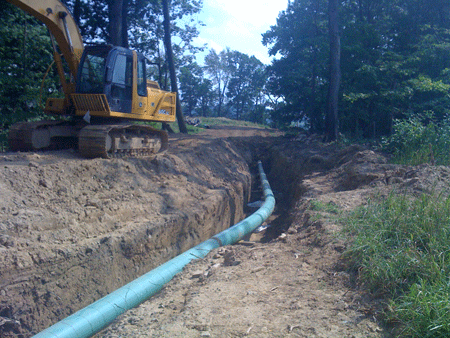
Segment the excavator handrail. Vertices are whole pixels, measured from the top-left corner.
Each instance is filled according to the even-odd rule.
[[[45,24],[48,28],[50,32],[54,37],[67,63],[74,78],[76,77],[78,67],[84,48],[83,41],[77,25],[72,15],[64,4],[57,0],[6,0],[21,9]]]

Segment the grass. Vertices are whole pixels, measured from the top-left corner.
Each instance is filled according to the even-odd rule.
[[[315,211],[328,213],[331,214],[340,214],[340,209],[335,203],[331,202],[325,203],[325,202],[314,199],[310,200],[311,206],[311,210]]]
[[[349,269],[357,272],[359,280],[373,295],[386,298],[389,305],[383,319],[388,323],[395,323],[398,330],[397,335],[401,337],[450,337],[450,331],[450,204],[450,197],[438,195],[423,195],[418,198],[393,194],[381,201],[374,201],[352,213],[346,221],[345,230],[353,245],[343,254],[347,260]]]
[[[247,121],[237,120],[230,119],[221,117],[201,117],[201,125],[216,126],[214,125],[227,126],[240,126],[251,127],[268,128],[268,127],[261,124],[259,124]]]
[[[186,125],[188,132],[188,134],[197,134],[201,132],[204,128],[198,126]],[[172,129],[175,133],[179,133],[179,129],[177,121],[172,123],[170,123],[170,125]]]
[[[218,117],[199,117],[201,123],[197,126],[187,125],[188,133],[191,134],[195,134],[199,133],[207,127],[216,126],[225,126],[244,127],[267,128],[269,127],[265,126],[251,122],[239,120],[234,120],[226,118]],[[174,122],[170,124],[175,133],[179,132],[178,122]]]

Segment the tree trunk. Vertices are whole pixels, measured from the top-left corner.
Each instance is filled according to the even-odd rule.
[[[178,91],[177,80],[175,69],[171,40],[170,21],[170,17],[168,0],[162,0],[163,8],[164,22],[163,20],[164,32],[164,43],[166,51],[169,69],[171,85],[171,90],[176,93],[176,115],[179,128],[181,133],[187,133],[187,129],[181,107],[181,103],[179,99]]]
[[[73,15],[75,21],[78,27],[80,27],[81,8],[81,0],[75,0],[74,4]]]
[[[123,15],[122,16],[122,23],[121,38],[122,46],[126,48],[129,48],[128,37],[128,27],[127,18],[128,10],[129,0],[123,0],[122,11]]]
[[[327,117],[327,125],[326,127],[327,133],[326,137],[327,141],[333,141],[337,139],[338,135],[338,103],[339,97],[340,75],[340,41],[338,19],[338,0],[329,0],[329,26],[330,48],[330,77],[328,94]]]
[[[109,31],[110,43],[115,46],[127,47],[128,44],[127,33],[123,24],[126,22],[126,11],[125,4],[126,0],[108,0],[109,14]]]
[[[318,49],[316,40],[319,38],[319,30],[317,17],[319,12],[319,3],[317,0],[314,5],[313,23],[314,29],[314,42],[312,47],[313,49],[312,62],[311,85],[311,94],[309,98],[310,102],[307,109],[307,115],[310,119],[310,132],[314,133],[319,130],[319,113],[317,107],[317,88],[317,73],[318,53]]]
[[[218,91],[219,95],[218,100],[219,98],[218,107],[218,117],[221,117],[222,101],[222,92],[220,82],[217,82],[219,83],[218,86]],[[220,79],[218,80],[220,81]]]

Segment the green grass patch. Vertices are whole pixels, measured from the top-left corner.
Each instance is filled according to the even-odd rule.
[[[390,310],[385,313],[384,320],[398,324],[398,337],[450,337],[450,197],[440,195],[424,195],[418,198],[393,194],[380,202],[374,201],[352,213],[346,220],[345,229],[353,244],[344,254],[351,270],[358,272],[359,282],[375,295],[386,297]]]
[[[189,135],[196,134],[197,134],[204,130],[205,129],[200,126],[198,126],[186,125],[187,130]],[[170,123],[170,125],[172,129],[175,133],[179,133],[179,127],[177,122],[172,122],[174,123]]]
[[[265,126],[251,122],[238,120],[234,120],[226,118],[208,117],[200,117],[200,124],[197,126],[187,125],[188,133],[191,134],[198,134],[206,128],[216,126],[222,126],[243,127],[267,128],[269,127]],[[175,122],[170,124],[175,133],[179,132],[178,122]]]
[[[326,203],[322,201],[316,200],[315,201],[314,199],[310,201],[311,205],[311,210],[315,211],[328,213],[333,214],[340,214],[340,210],[338,206],[335,203],[331,202]]]
[[[268,127],[261,124],[259,124],[247,121],[228,119],[229,118],[218,117],[212,118],[214,117],[202,117],[200,118],[201,122],[201,126],[233,126],[240,127],[238,126],[247,127],[268,128]]]

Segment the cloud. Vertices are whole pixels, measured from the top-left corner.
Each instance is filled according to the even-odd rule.
[[[226,47],[226,45],[222,45],[217,43],[215,40],[211,39],[206,39],[201,37],[197,37],[194,41],[196,45],[200,46],[207,45],[205,46],[209,49],[213,49],[217,52],[219,52],[225,49]]]
[[[214,0],[210,1],[207,1],[209,6],[219,9],[237,20],[241,22],[247,22],[257,27],[269,27],[275,24],[279,12],[287,8],[287,1],[261,0],[260,1],[256,0]]]
[[[200,30],[200,36],[196,39],[196,43],[202,45],[206,43],[208,49],[214,49],[218,52],[228,47],[232,50],[236,50],[249,55],[253,55],[266,64],[270,63],[270,58],[266,47],[262,45],[262,34],[269,30],[271,25],[274,25],[280,11],[286,9],[288,0],[258,0],[205,0],[203,9],[198,18],[206,24]]]

